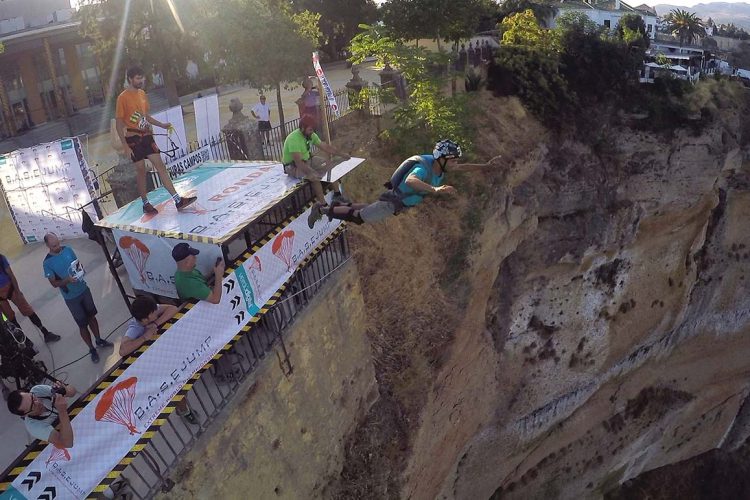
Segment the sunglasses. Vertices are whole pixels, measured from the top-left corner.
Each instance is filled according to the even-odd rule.
[[[30,394],[31,398],[31,403],[29,408],[27,411],[23,412],[23,416],[29,415],[33,410],[35,406],[39,401],[39,400],[34,394]]]

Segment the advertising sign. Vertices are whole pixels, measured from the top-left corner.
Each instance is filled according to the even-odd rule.
[[[93,177],[84,158],[78,138],[66,138],[61,140],[15,151],[0,158],[0,184],[15,224],[25,244],[40,241],[47,232],[54,232],[60,236],[71,238],[83,236],[79,207],[90,202],[94,192]],[[90,213],[95,221],[96,217],[92,209]]]

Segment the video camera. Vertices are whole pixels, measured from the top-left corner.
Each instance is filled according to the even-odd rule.
[[[0,378],[14,379],[18,390],[28,388],[41,382],[48,377],[46,365],[42,361],[33,359],[38,352],[32,343],[15,323],[0,318]]]

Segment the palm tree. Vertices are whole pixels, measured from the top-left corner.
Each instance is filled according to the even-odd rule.
[[[685,43],[691,43],[701,37],[705,37],[706,33],[705,26],[701,18],[697,17],[696,14],[680,9],[674,9],[665,16],[664,20],[666,25],[666,29],[674,36],[679,37],[680,47]]]

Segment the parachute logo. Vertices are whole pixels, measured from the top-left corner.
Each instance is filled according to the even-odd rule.
[[[95,411],[95,420],[100,421],[109,422],[121,425],[127,428],[131,435],[139,432],[136,428],[133,421],[133,402],[135,395],[135,388],[137,381],[137,377],[130,377],[107,389],[97,404]]]
[[[260,289],[258,277],[258,273],[262,272],[262,267],[260,258],[258,256],[254,256],[250,261],[248,268],[251,273],[255,295],[259,295]]]
[[[66,448],[59,448],[53,445],[53,448],[48,459],[46,460],[45,465],[48,466],[51,462],[70,461],[72,457]]]
[[[146,283],[145,267],[151,252],[146,245],[138,239],[130,236],[122,236],[119,241],[119,245],[125,254],[126,253],[138,271],[142,283]]]
[[[291,271],[293,253],[294,231],[290,230],[283,232],[276,237],[272,245],[272,253],[287,265],[287,271]]]

